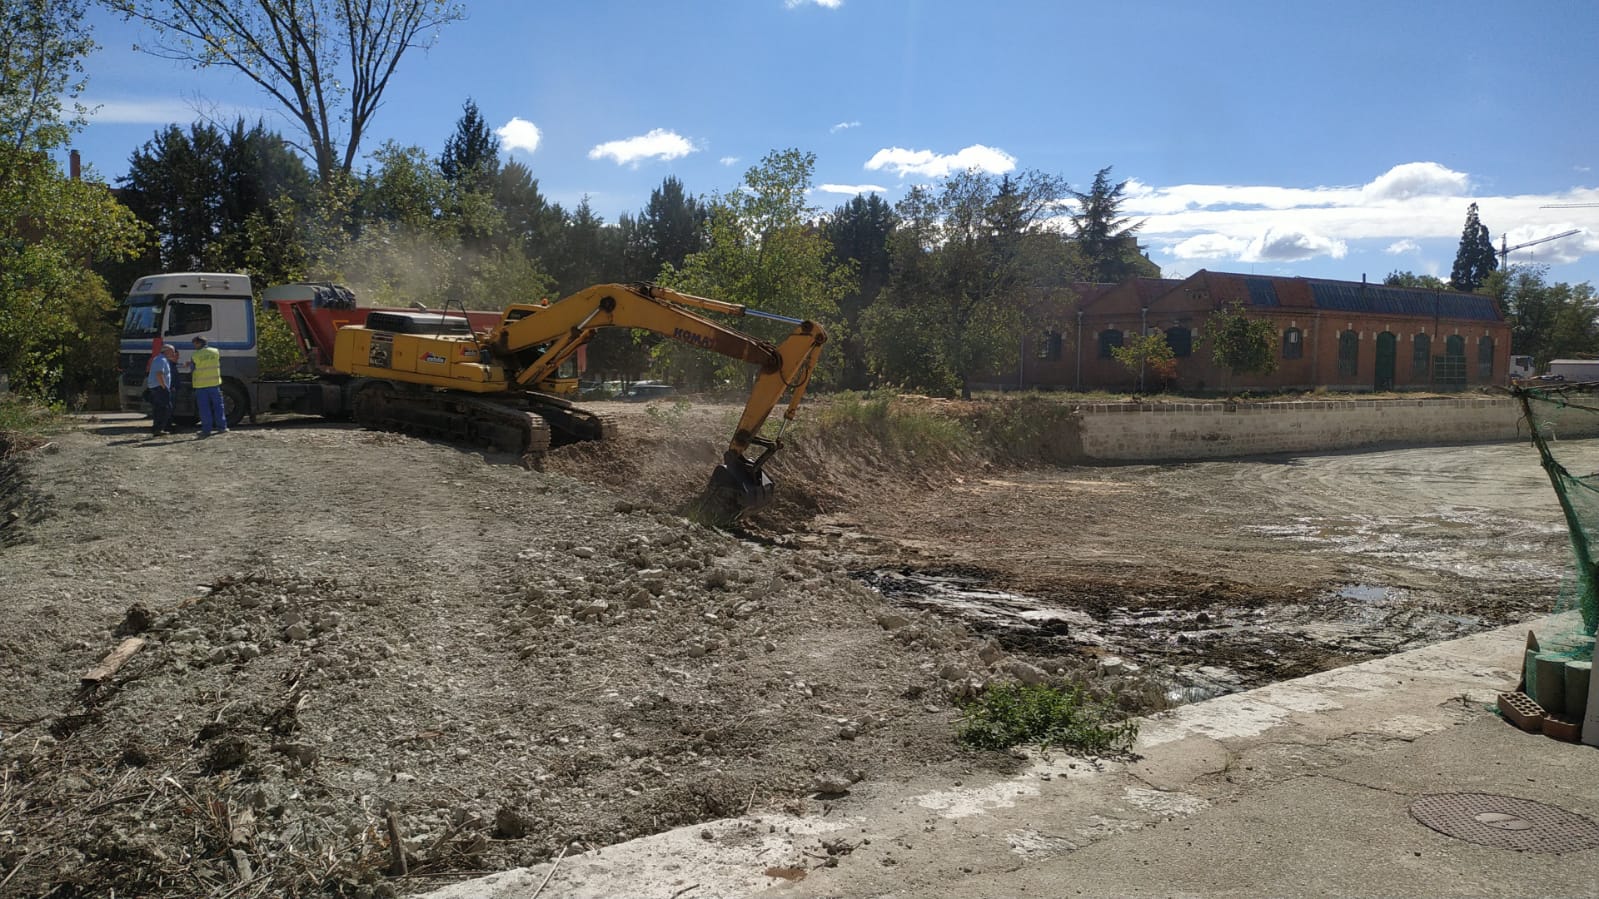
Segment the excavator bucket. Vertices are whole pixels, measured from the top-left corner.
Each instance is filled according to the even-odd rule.
[[[705,511],[716,517],[729,522],[744,513],[758,509],[770,503],[774,493],[774,484],[763,468],[734,451],[724,452],[724,461],[713,470],[702,504]]]

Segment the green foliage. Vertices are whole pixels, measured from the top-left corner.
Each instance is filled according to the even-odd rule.
[[[1383,282],[1385,286],[1419,289],[1442,290],[1452,289],[1445,282],[1435,276],[1427,275],[1420,275],[1407,271],[1393,271],[1386,276]]]
[[[840,321],[830,332],[830,351],[841,358],[841,386],[847,389],[863,389],[868,385],[870,370],[866,344],[862,333],[861,320],[863,312],[871,307],[886,286],[891,272],[890,238],[897,226],[897,217],[889,204],[875,193],[870,195],[858,195],[847,203],[836,208],[826,221],[825,228],[834,261],[843,266],[851,266],[855,277],[852,289],[840,299]]]
[[[971,379],[1014,364],[1022,335],[1037,324],[1032,315],[1034,298],[1047,291],[1063,287],[1072,280],[1071,262],[1075,260],[1049,222],[1067,189],[1059,178],[1038,172],[997,179],[976,170],[951,175],[938,189],[917,185],[897,207],[899,226],[894,230],[890,250],[893,269],[888,286],[875,304],[861,316],[861,328],[872,370],[883,380],[943,394],[951,382],[969,399]]]
[[[258,303],[255,315],[257,330],[257,356],[261,374],[269,376],[283,376],[296,372],[306,364],[306,360],[297,341],[288,326],[276,311]]]
[[[806,203],[815,163],[814,154],[788,150],[769,153],[759,165],[746,171],[743,187],[711,200],[706,249],[688,255],[681,270],[666,266],[659,281],[682,292],[710,297],[777,314],[829,324],[837,318],[837,301],[849,288],[849,274],[830,260],[827,238],[812,226],[818,212]],[[654,361],[662,370],[687,383],[700,386],[721,381],[740,381],[747,377],[747,365],[667,341],[654,347]],[[738,329],[776,342],[787,334],[793,326],[751,318],[738,321]],[[812,387],[825,387],[837,380],[838,359],[824,351]]]
[[[1496,272],[1484,285],[1488,292],[1499,299],[1511,329],[1511,353],[1534,356],[1535,367],[1541,368],[1552,359],[1579,355],[1599,353],[1599,299],[1592,284],[1548,283],[1545,267],[1515,266],[1507,272]]]
[[[76,101],[84,89],[83,60],[96,46],[82,20],[85,6],[83,0],[9,0],[0,10],[0,146],[9,152],[0,156],[0,183],[11,181],[10,167],[36,153],[61,147],[82,123],[87,110]]]
[[[1498,262],[1488,229],[1480,222],[1477,203],[1470,204],[1450,279],[1450,286],[1456,290],[1469,292],[1477,290],[1498,267]]]
[[[12,450],[33,444],[39,439],[64,430],[70,425],[70,420],[62,412],[59,404],[43,403],[16,393],[0,395],[0,459]]]
[[[463,191],[487,190],[499,174],[499,139],[484,121],[476,104],[469,98],[463,105],[463,114],[457,122],[456,131],[446,141],[439,163],[439,169],[444,179]]]
[[[1157,330],[1144,335],[1132,334],[1126,337],[1124,345],[1111,348],[1113,358],[1130,372],[1138,376],[1140,392],[1145,389],[1150,378],[1164,382],[1175,377],[1177,368],[1175,352],[1168,344],[1164,333]]]
[[[963,744],[976,749],[1000,750],[1035,742],[1042,750],[1054,747],[1090,755],[1119,753],[1130,750],[1137,736],[1138,726],[1135,721],[1123,720],[1113,705],[1092,700],[1080,687],[1066,689],[1045,685],[1000,684],[991,686],[963,708],[963,718],[956,737]]]
[[[1247,317],[1242,304],[1234,303],[1212,313],[1205,326],[1204,339],[1209,343],[1211,358],[1215,364],[1237,375],[1250,373],[1269,374],[1277,369],[1277,333],[1275,324],[1268,320]]]

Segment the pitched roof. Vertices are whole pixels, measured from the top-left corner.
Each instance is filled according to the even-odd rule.
[[[1488,321],[1501,321],[1503,317],[1493,297],[1454,291],[1399,287],[1362,282],[1249,275],[1201,270],[1188,280],[1204,282],[1217,304],[1237,301],[1254,308],[1311,308],[1343,312]]]

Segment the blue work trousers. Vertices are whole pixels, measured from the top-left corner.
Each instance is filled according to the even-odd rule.
[[[212,432],[221,433],[228,431],[224,404],[220,386],[209,387],[195,388],[194,392],[199,414],[201,429],[200,437],[208,437]]]

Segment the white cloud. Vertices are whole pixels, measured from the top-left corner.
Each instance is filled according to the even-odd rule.
[[[514,117],[495,132],[500,139],[502,148],[508,154],[516,150],[522,150],[530,154],[536,151],[542,139],[541,130],[533,123],[518,117]]]
[[[1201,259],[1233,259],[1242,256],[1249,246],[1250,240],[1230,237],[1212,233],[1197,235],[1186,239],[1167,248],[1167,252],[1177,258],[1186,260]]]
[[[735,165],[740,161],[740,157],[734,156],[724,156],[718,161],[721,165],[729,167]]]
[[[1454,171],[1434,162],[1419,162],[1397,165],[1365,186],[1362,191],[1366,198],[1374,201],[1395,200],[1402,201],[1424,196],[1439,196],[1448,197],[1461,196],[1470,189],[1469,177],[1464,173]]]
[[[1294,262],[1317,257],[1340,259],[1354,251],[1402,253],[1446,252],[1452,257],[1470,202],[1478,203],[1480,216],[1498,244],[1504,230],[1510,245],[1593,224],[1592,218],[1569,209],[1542,209],[1554,203],[1599,203],[1599,188],[1576,188],[1545,195],[1486,195],[1473,192],[1471,176],[1430,161],[1397,165],[1360,186],[1291,187],[1267,185],[1187,184],[1159,188],[1130,178],[1122,213],[1143,223],[1139,236],[1149,245],[1173,259]],[[1513,263],[1534,261],[1558,264],[1599,252],[1599,237],[1585,233],[1511,254]]]
[[[833,184],[820,184],[814,189],[819,192],[841,194],[852,196],[865,193],[887,193],[887,188],[881,186],[869,184],[855,185]]]
[[[90,112],[88,117],[92,122],[102,124],[141,124],[160,125],[192,122],[203,119],[222,120],[258,118],[267,115],[267,111],[248,107],[218,104],[196,99],[162,98],[123,100],[86,98],[80,101]]]
[[[858,121],[839,122],[835,124],[829,129],[831,133],[837,133],[844,130],[858,127],[862,124]]]
[[[810,4],[829,9],[839,9],[843,4],[843,0],[785,0],[785,7],[791,9]]]
[[[670,160],[684,157],[697,150],[692,142],[672,131],[661,129],[654,129],[644,135],[602,143],[589,150],[588,159],[612,158],[617,164],[636,166],[646,159]]]
[[[865,169],[874,171],[887,169],[903,177],[914,174],[934,178],[943,178],[955,172],[975,169],[994,174],[1003,174],[1016,169],[1016,159],[1005,151],[975,143],[951,155],[942,155],[926,150],[911,150],[896,147],[881,149],[865,163]]]

